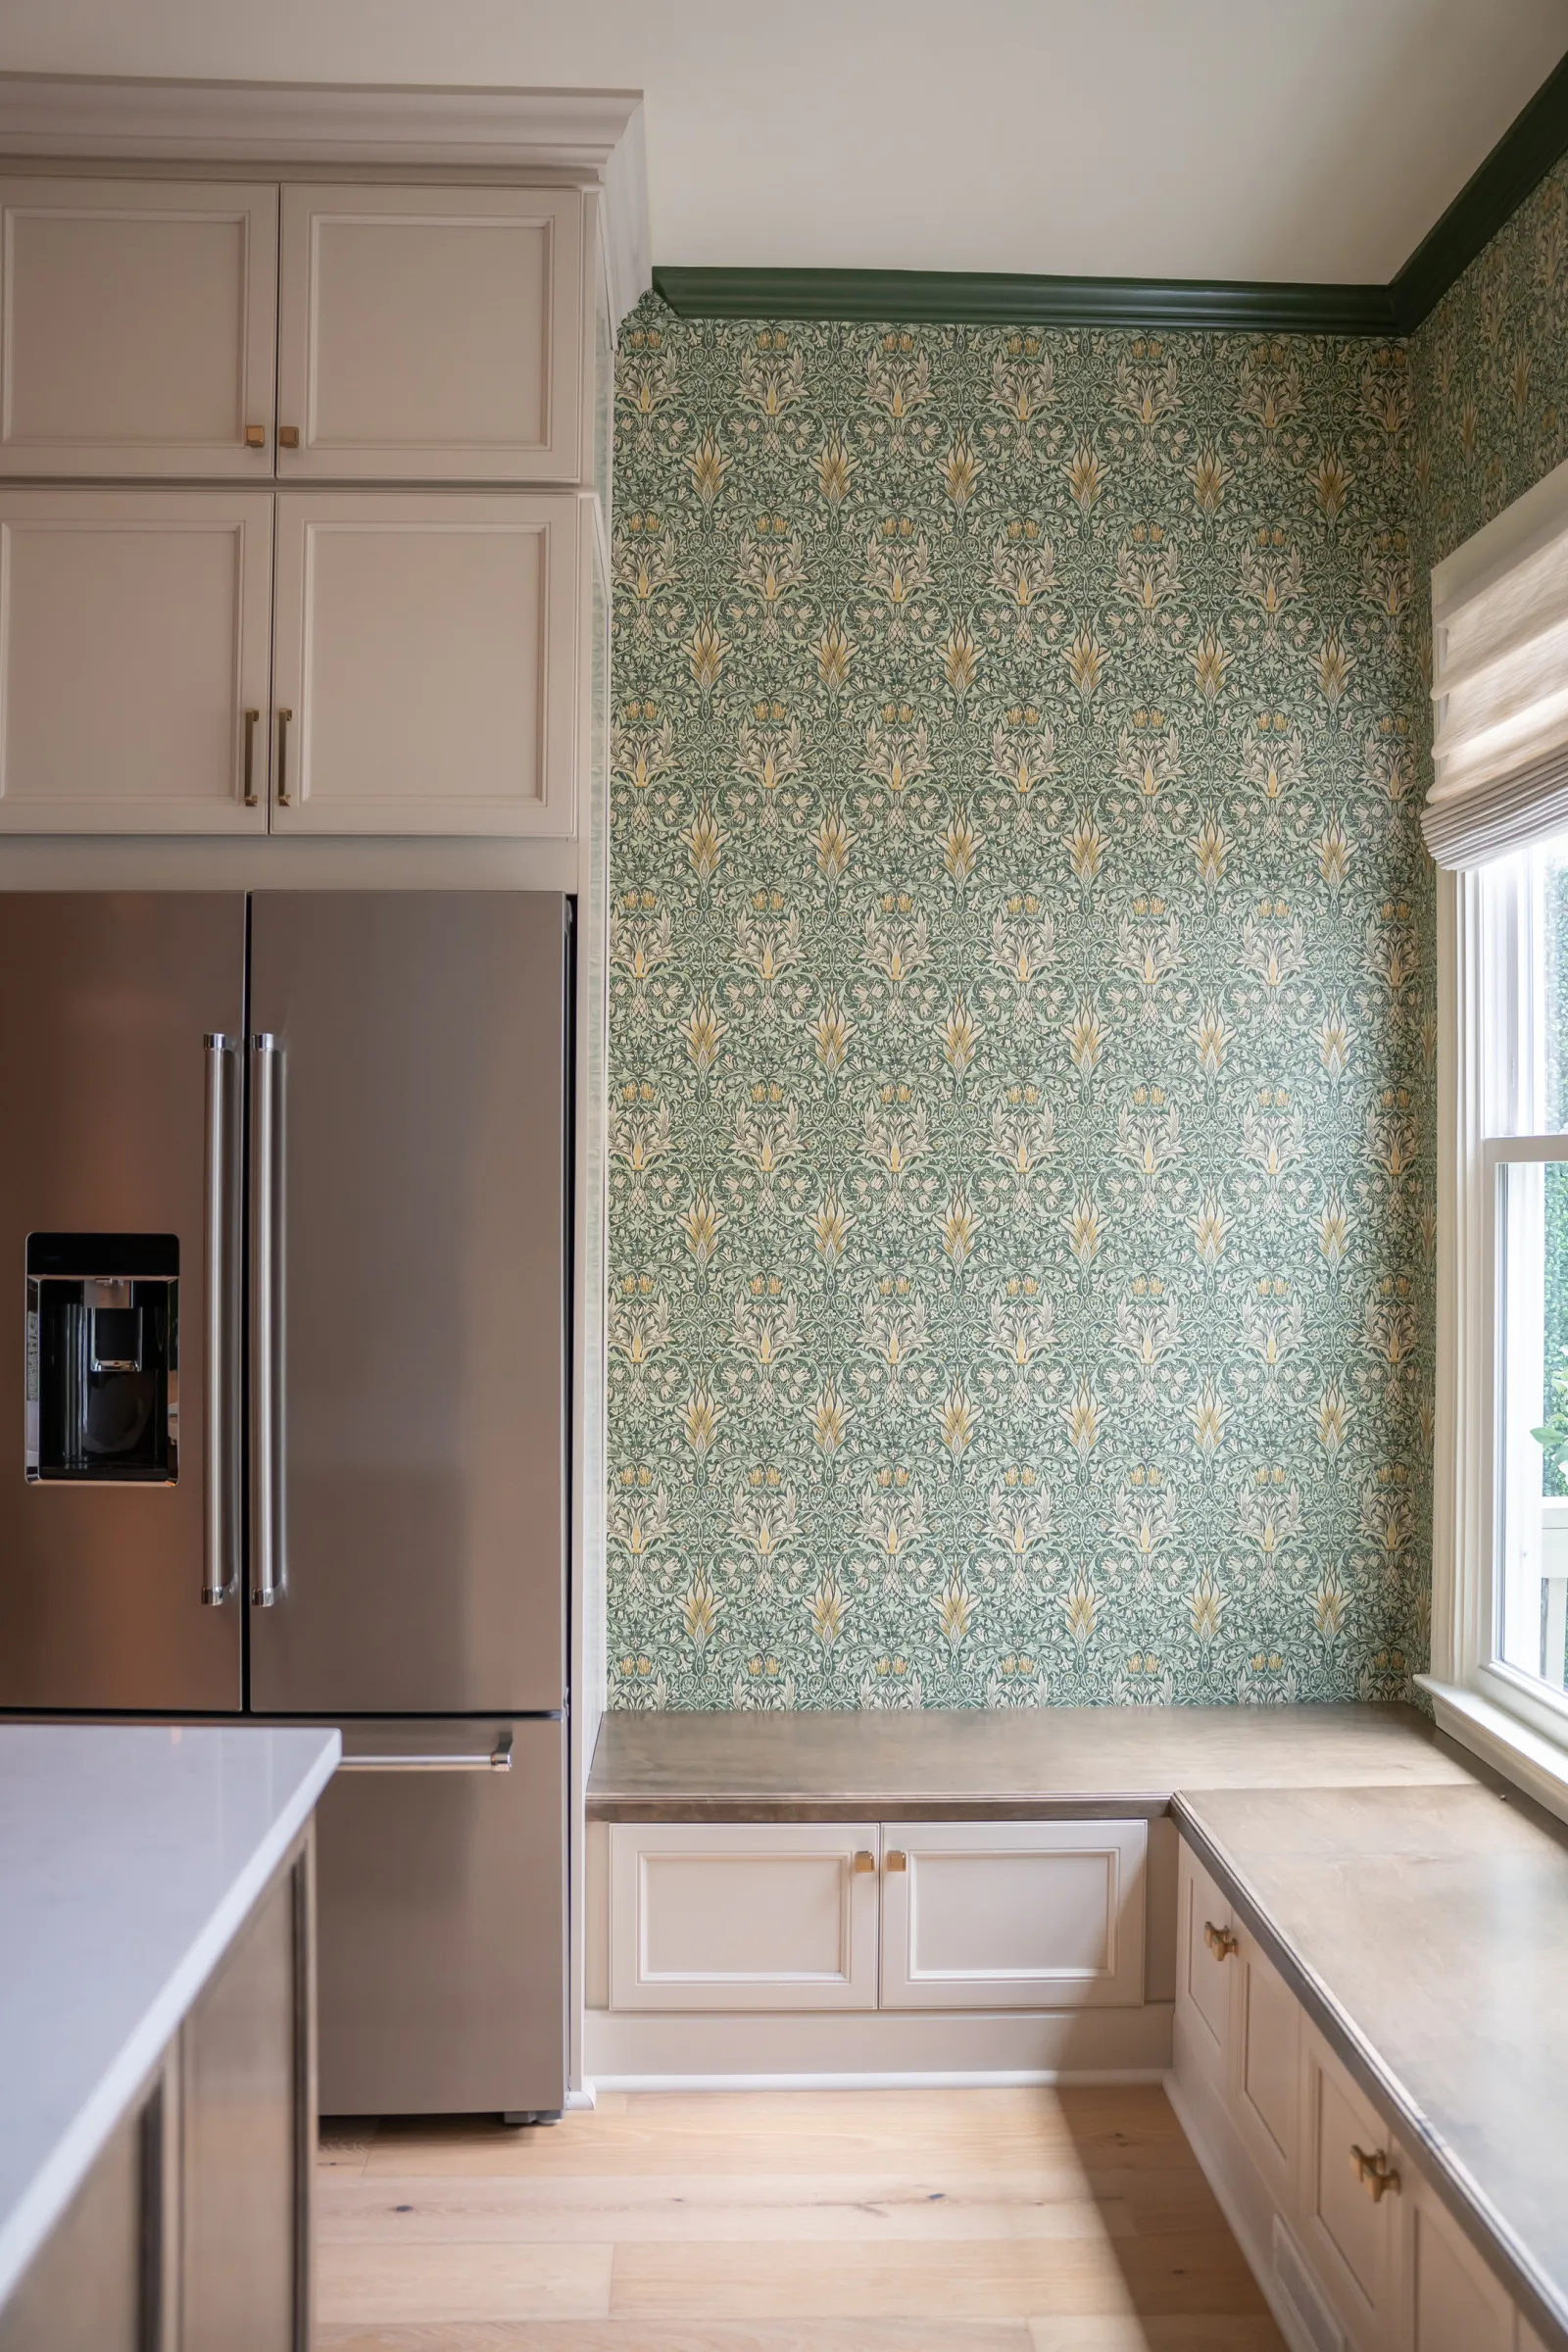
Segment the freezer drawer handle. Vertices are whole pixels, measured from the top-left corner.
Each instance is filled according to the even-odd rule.
[[[251,1209],[250,1297],[251,1365],[251,1602],[259,1608],[272,1606],[282,1585],[278,1516],[276,1438],[280,1378],[276,1344],[275,1188],[275,1098],[280,1046],[276,1035],[262,1032],[251,1037]]]
[[[338,1766],[339,1771],[389,1771],[510,1772],[513,1766],[512,1734],[506,1733],[499,1736],[492,1750],[487,1752],[433,1754],[344,1754]]]
[[[230,1504],[234,1468],[232,1444],[234,1388],[229,1291],[232,1249],[233,1169],[228,1128],[228,1068],[237,1040],[219,1032],[205,1035],[207,1150],[206,1252],[207,1324],[206,1341],[206,1423],[204,1435],[204,1514],[205,1526],[203,1604],[222,1605],[234,1582]]]

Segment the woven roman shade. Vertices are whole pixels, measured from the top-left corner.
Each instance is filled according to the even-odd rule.
[[[1568,830],[1568,466],[1557,468],[1433,571],[1434,780],[1421,820],[1427,845],[1438,864],[1454,869],[1475,866]]]

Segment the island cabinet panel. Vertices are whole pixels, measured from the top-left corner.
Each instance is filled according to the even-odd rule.
[[[582,448],[584,340],[583,196],[574,188],[336,185],[285,187],[282,193],[278,470],[280,478],[574,482],[592,467]]]
[[[1401,2352],[1515,2352],[1515,2311],[1509,2296],[1420,2176],[1406,2161],[1400,2165],[1404,2231],[1403,2268],[1407,2332]],[[1519,2344],[1524,2352],[1533,2338],[1521,2318]]]
[[[265,833],[271,622],[272,498],[267,492],[148,490],[0,490],[0,831]]]
[[[1298,2164],[1300,2059],[1300,2011],[1295,1996],[1247,1929],[1236,1928],[1236,1948],[1228,1963],[1232,1973],[1231,2111],[1242,2137],[1278,2209],[1288,2214],[1294,2210]]]
[[[1303,2248],[1319,2283],[1355,2346],[1381,2346],[1397,2342],[1399,2269],[1399,2194],[1404,2184],[1388,2130],[1317,2032],[1303,2022],[1301,2078],[1303,2109],[1301,2200],[1299,2220]]]
[[[182,2339],[187,2346],[223,2346],[223,2352],[288,2352],[305,2341],[309,2149],[301,2111],[308,2025],[298,1907],[304,1893],[292,1875],[275,1884],[220,1966],[183,2030],[180,2049]]]
[[[162,2352],[161,2324],[164,2295],[156,2220],[162,2156],[162,2082],[155,2084],[109,2139],[56,2229],[0,2313],[0,2352]]]
[[[0,476],[164,476],[270,478],[272,468],[278,191],[274,185],[40,177],[0,182]]]
[[[712,1825],[697,1824],[613,1824],[611,1839],[611,1997],[613,2008],[676,2011],[849,2010],[876,2007],[878,1827],[873,1823]]]
[[[1228,2080],[1231,2031],[1230,2017],[1235,1940],[1230,1903],[1185,1842],[1181,1846],[1178,1879],[1177,2029],[1183,2039],[1183,2050],[1220,2088]]]
[[[888,1823],[883,1828],[881,2003],[887,2009],[1054,2009],[1092,2005],[1126,2006],[1141,2004],[1144,1984],[1146,1824],[1139,1821]]]

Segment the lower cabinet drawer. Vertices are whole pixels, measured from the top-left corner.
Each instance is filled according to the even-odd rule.
[[[873,2009],[877,2000],[878,1829],[876,1824],[613,1824],[611,1831],[610,1988],[612,2008],[622,2010],[705,2011]]]
[[[1138,2005],[1144,1996],[1146,1824],[1137,1821],[884,1823],[881,2002],[885,2008],[989,2010]]]
[[[1277,2208],[1287,2215],[1295,2213],[1299,2145],[1300,2010],[1295,1996],[1246,1927],[1236,1927],[1233,1957],[1230,2111],[1244,2142]]]
[[[1404,2268],[1410,2352],[1515,2352],[1514,2308],[1508,2294],[1419,2175],[1407,2163],[1402,2165],[1401,2205],[1404,2210]],[[1519,2344],[1523,2352],[1532,2339],[1522,2319]]]
[[[1320,2284],[1356,2347],[1397,2343],[1400,2172],[1389,2132],[1315,2029],[1303,2022],[1301,2086],[1303,2121],[1299,2226],[1303,2251]]]
[[[1184,2048],[1221,2088],[1229,2076],[1230,2015],[1235,1969],[1232,1959],[1237,1947],[1229,1902],[1184,1841],[1179,1857],[1176,1991],[1177,2015]]]

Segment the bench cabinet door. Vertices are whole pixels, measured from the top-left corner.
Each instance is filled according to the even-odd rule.
[[[1238,1944],[1229,1901],[1184,1840],[1179,1851],[1176,2016],[1179,2064],[1190,2058],[1221,2089],[1229,2081],[1230,2016]]]
[[[1422,2177],[1408,2161],[1400,2163],[1404,2192],[1400,2200],[1405,2233],[1403,2254],[1408,2352],[1513,2352],[1515,2316],[1511,2298]],[[1527,2328],[1520,2340],[1522,2348],[1532,2340]]]
[[[1237,2129],[1277,2209],[1289,2216],[1296,2212],[1299,2150],[1300,2011],[1296,1997],[1250,1932],[1238,1923],[1233,1931],[1237,1946],[1227,1964],[1232,1973],[1230,2110]]]
[[[876,2006],[878,1899],[876,1824],[613,1824],[611,1831],[611,2006],[620,2010],[706,2011],[869,2010]]]
[[[1399,2314],[1399,2198],[1406,2186],[1389,2131],[1316,2030],[1302,2021],[1300,2231],[1303,2251],[1316,2278],[1356,2348],[1395,2343]]]
[[[902,2009],[1028,2010],[1139,2005],[1144,1992],[1146,1823],[1140,1821],[888,1823],[883,1828],[882,2006]]]

